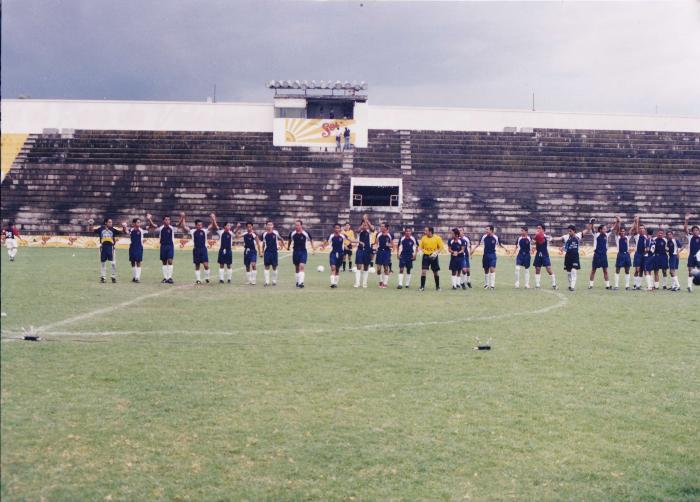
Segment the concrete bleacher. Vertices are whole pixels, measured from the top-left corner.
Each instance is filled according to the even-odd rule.
[[[86,219],[111,215],[117,222],[150,212],[157,216],[185,211],[192,217],[206,217],[210,211],[235,221],[254,220],[260,227],[268,217],[284,228],[301,216],[315,236],[325,235],[336,220],[359,221],[361,212],[369,212],[375,220],[386,219],[394,226],[432,224],[443,232],[452,226],[465,226],[476,236],[488,222],[494,224],[507,242],[523,224],[545,223],[556,233],[569,223],[583,224],[591,215],[608,222],[618,213],[628,221],[638,213],[650,224],[680,224],[685,211],[700,210],[700,133],[541,129],[521,133],[369,130],[369,147],[348,153],[313,152],[306,148],[274,148],[271,133],[77,130],[70,135],[52,134],[36,135],[25,159],[11,170],[2,186],[2,219],[13,218],[27,233],[84,233]],[[403,185],[402,210],[350,209],[350,176],[401,178]]]

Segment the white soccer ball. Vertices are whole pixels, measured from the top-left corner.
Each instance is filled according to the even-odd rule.
[[[320,272],[324,272],[325,268],[324,266],[320,265],[317,267],[317,271]]]
[[[353,266],[351,270],[353,272],[357,272],[357,267],[355,266]]]

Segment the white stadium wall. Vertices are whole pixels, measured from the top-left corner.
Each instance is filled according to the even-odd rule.
[[[68,129],[203,131],[259,132],[273,132],[274,103],[232,103],[176,102],[6,99],[1,101],[2,131],[8,133],[40,133],[45,128]],[[447,108],[377,106],[367,105],[367,129],[481,131],[502,131],[506,127],[529,128],[633,130],[700,132],[700,117],[688,117],[653,115],[575,113],[517,110],[500,110]]]

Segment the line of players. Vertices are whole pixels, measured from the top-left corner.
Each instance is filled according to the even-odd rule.
[[[636,217],[628,233],[618,217],[612,225],[598,225],[594,232],[594,218],[579,233],[572,224],[562,237],[553,237],[546,233],[544,225],[538,225],[533,238],[524,226],[510,254],[516,255],[515,287],[520,288],[520,270],[524,271],[524,288],[530,288],[529,268],[535,266],[535,288],[541,286],[541,268],[545,269],[551,280],[551,287],[557,289],[556,278],[551,266],[548,243],[560,242],[570,291],[575,290],[580,261],[579,248],[584,235],[589,233],[593,235],[594,250],[588,288],[592,288],[597,270],[602,268],[606,289],[619,290],[620,272],[624,269],[626,290],[681,289],[677,273],[679,266],[679,253],[683,248],[671,230],[657,229],[655,235]],[[219,265],[219,283],[232,281],[233,246],[235,239],[242,239],[244,248],[243,257],[246,270],[246,284],[256,285],[258,255],[263,256],[265,285],[277,285],[279,250],[291,250],[298,288],[304,287],[307,246],[316,251],[313,241],[300,220],[295,220],[295,226],[285,243],[270,220],[261,236],[256,233],[251,222],[247,222],[245,232],[228,222],[219,227],[215,213],[210,213],[210,225],[205,228],[201,220],[195,220],[193,229],[187,225],[185,214],[181,212],[177,227],[171,225],[170,217],[164,216],[161,225],[156,225],[150,214],[146,214],[146,225],[134,217],[130,226],[123,222],[119,231],[108,217],[98,228],[89,220],[90,230],[100,236],[100,282],[106,282],[107,263],[111,263],[111,280],[116,283],[116,267],[114,247],[118,233],[128,234],[130,239],[129,257],[132,267],[132,282],[140,282],[144,235],[151,231],[159,236],[163,278],[162,282],[172,284],[175,235],[178,228],[193,239],[193,262],[195,266],[195,283],[202,284],[201,268],[206,282],[210,282],[207,236],[210,232],[218,234],[220,242],[217,261]],[[428,269],[434,273],[435,287],[439,290],[439,255],[445,246],[440,236],[434,234],[432,227],[426,227],[419,242],[413,235],[411,229],[406,229],[396,242],[386,223],[381,224],[378,232],[365,214],[356,234],[347,223],[342,230],[339,224],[334,225],[333,233],[324,241],[322,248],[330,246],[331,288],[337,288],[341,266],[344,271],[347,262],[352,270],[352,250],[356,249],[354,288],[368,287],[369,270],[375,265],[380,288],[387,288],[392,269],[392,253],[396,253],[399,262],[398,289],[409,288],[414,260],[421,254],[421,283],[420,290],[424,290]],[[485,234],[474,247],[462,229],[453,229],[446,246],[450,259],[449,266],[453,289],[471,288],[470,256],[483,244],[484,288],[495,289],[496,248],[502,246],[492,226],[487,226]],[[684,227],[689,252],[688,263],[688,291],[692,291],[693,279],[700,267],[700,228],[696,225],[689,229],[690,214],[685,216]],[[2,231],[11,261],[18,251],[15,238],[20,236],[11,222]],[[614,287],[610,284],[608,272],[608,240],[613,234],[618,251],[615,263]],[[632,287],[630,271],[634,267],[634,282]],[[634,260],[630,251],[635,248]]]

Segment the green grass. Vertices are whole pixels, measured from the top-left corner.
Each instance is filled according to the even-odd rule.
[[[700,498],[700,318],[700,293],[648,293],[587,290],[583,271],[576,293],[511,289],[513,260],[500,258],[496,292],[481,290],[482,272],[474,272],[475,290],[451,292],[447,272],[442,273],[444,291],[353,290],[350,273],[342,275],[340,289],[329,290],[327,274],[314,271],[327,256],[312,257],[305,290],[295,290],[289,258],[282,260],[279,287],[269,288],[244,286],[241,270],[234,273],[234,285],[194,287],[189,253],[176,255],[175,288],[159,284],[160,269],[155,252],[147,252],[142,284],[130,284],[125,251],[118,251],[121,283],[98,285],[95,250],[21,249],[14,264],[2,259],[2,413],[2,500],[261,500],[411,500],[598,499],[693,500]],[[29,325],[39,327],[164,291],[91,317],[55,325],[40,343],[7,340]],[[475,337],[494,339],[492,352],[473,351]],[[560,284],[566,285],[559,258],[554,261]]]

